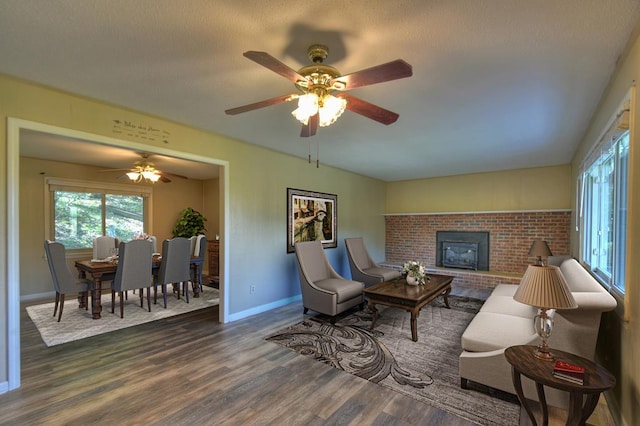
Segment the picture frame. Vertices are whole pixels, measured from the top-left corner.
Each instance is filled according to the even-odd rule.
[[[322,242],[323,248],[337,248],[337,195],[292,188],[287,188],[287,254],[295,251],[294,247],[297,242],[318,240]]]

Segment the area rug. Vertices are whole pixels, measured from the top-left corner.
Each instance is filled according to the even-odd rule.
[[[199,298],[190,297],[188,305],[184,298],[169,297],[167,309],[164,309],[161,294],[155,306],[152,300],[151,312],[148,312],[145,296],[144,309],[140,308],[138,295],[130,294],[124,305],[124,318],[120,318],[119,309],[119,299],[116,295],[115,313],[111,314],[111,294],[102,294],[102,311],[101,318],[96,320],[92,319],[90,306],[89,310],[79,309],[77,299],[66,300],[61,322],[57,322],[57,317],[53,316],[54,302],[38,305],[28,306],[26,309],[29,316],[36,326],[46,346],[53,346],[145,323],[189,312],[214,306],[219,305],[219,289],[204,286]]]
[[[411,341],[410,314],[404,310],[377,306],[380,313],[374,330],[370,330],[372,315],[366,311],[355,312],[338,320],[334,326],[330,324],[328,317],[312,317],[269,336],[266,339],[319,361],[386,387],[443,410],[481,425],[519,425],[520,407],[515,396],[486,388],[463,390],[460,386],[458,367],[458,356],[462,352],[460,338],[464,330],[484,301],[463,297],[449,296],[450,309],[446,308],[440,297],[422,309],[418,318],[418,342]]]

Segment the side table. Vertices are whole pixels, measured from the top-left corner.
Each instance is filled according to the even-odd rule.
[[[577,384],[561,379],[555,378],[552,373],[555,362],[550,362],[536,358],[533,354],[536,347],[528,345],[511,346],[505,350],[506,359],[512,365],[512,377],[515,390],[520,401],[526,411],[534,426],[538,425],[524,395],[521,380],[521,374],[536,382],[536,388],[543,415],[543,425],[548,425],[548,410],[544,390],[544,385],[570,393],[570,402],[567,425],[584,425],[596,407],[599,399],[600,393],[614,387],[616,383],[616,378],[602,366],[585,358],[569,353],[558,350],[550,350],[556,359],[584,367],[585,371],[584,385]],[[586,399],[583,405],[584,395]]]

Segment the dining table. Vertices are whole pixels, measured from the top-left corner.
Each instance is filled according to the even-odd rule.
[[[118,263],[117,258],[101,260],[90,259],[76,260],[75,266],[79,273],[79,277],[83,279],[89,278],[93,280],[94,284],[91,290],[91,310],[93,319],[100,319],[102,310],[101,297],[103,288],[102,287],[104,281],[103,277],[112,275],[113,277],[116,272]],[[199,279],[203,261],[202,257],[191,257],[190,266],[194,271],[194,276],[193,285],[194,297],[198,298],[200,291],[200,284]],[[152,265],[154,271],[158,270],[162,261],[162,256],[154,255]],[[80,307],[84,309],[83,302],[79,296]]]

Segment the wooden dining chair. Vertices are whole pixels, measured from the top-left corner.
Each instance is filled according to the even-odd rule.
[[[79,293],[83,300],[86,309],[88,309],[88,293],[93,287],[93,281],[86,279],[78,279],[73,276],[66,262],[66,250],[63,244],[47,240],[44,244],[45,251],[53,282],[56,294],[53,317],[55,317],[59,307],[58,320],[56,321],[60,322],[64,307],[65,295],[69,293]]]
[[[128,290],[139,289],[140,305],[143,308],[144,300],[144,289],[147,288],[147,301],[149,313],[151,309],[150,288],[152,284],[152,245],[144,240],[134,240],[127,242],[121,242],[119,247],[118,263],[114,279],[111,286],[112,296],[112,307],[111,312],[114,313],[115,307],[115,294],[119,293],[120,311],[120,317],[124,318],[124,305],[123,294]]]
[[[190,267],[191,247],[189,239],[182,237],[177,237],[172,239],[163,241],[162,254],[162,258],[158,272],[157,277],[154,277],[154,303],[157,303],[157,287],[159,284],[162,288],[164,303],[164,307],[167,308],[167,284],[173,284],[179,300],[180,296],[180,287],[182,283],[186,288],[191,278]],[[185,295],[186,301],[189,304],[189,292],[187,287]]]

